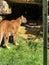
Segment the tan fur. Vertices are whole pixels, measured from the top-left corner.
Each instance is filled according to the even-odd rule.
[[[13,39],[15,43],[15,45],[18,45],[16,41],[17,41],[18,31],[19,27],[21,24],[22,23],[26,23],[27,21],[25,17],[22,16],[20,17],[15,20],[10,20],[12,21],[6,20],[2,21],[0,24],[0,44],[1,46],[1,42],[4,36],[4,46],[8,48],[9,35],[10,37],[12,34],[13,38]]]

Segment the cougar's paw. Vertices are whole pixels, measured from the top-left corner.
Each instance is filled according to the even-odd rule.
[[[4,48],[6,48],[10,49],[10,47],[6,45],[3,45]]]
[[[16,41],[15,45],[19,45]]]
[[[5,47],[8,49],[10,49],[10,47],[8,46]]]

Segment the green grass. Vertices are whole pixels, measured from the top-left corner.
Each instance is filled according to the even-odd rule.
[[[32,40],[33,39],[27,40],[29,39],[24,39],[24,38],[20,36],[18,39],[19,46],[16,46],[12,44],[10,44],[8,45],[12,48],[9,49],[0,47],[0,65],[43,65],[43,44],[41,43],[37,43]]]
[[[49,31],[48,33],[48,41],[47,45],[48,49],[47,50],[47,65],[49,65]]]
[[[49,65],[49,50],[48,48],[47,59],[47,65]]]
[[[49,65],[49,43],[48,41],[48,45],[47,54],[47,65]]]

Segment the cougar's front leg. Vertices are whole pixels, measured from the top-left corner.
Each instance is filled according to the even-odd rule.
[[[17,43],[18,33],[15,33],[13,36],[13,38],[15,45],[20,45]]]
[[[4,35],[4,45],[3,46],[7,48],[11,48],[8,46],[9,36],[8,35]]]

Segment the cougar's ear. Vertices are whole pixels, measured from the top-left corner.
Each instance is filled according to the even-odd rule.
[[[23,18],[23,15],[21,15],[21,18]]]

